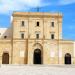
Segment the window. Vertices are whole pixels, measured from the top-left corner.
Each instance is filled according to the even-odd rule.
[[[24,26],[25,24],[23,20],[21,25]]]
[[[54,22],[51,22],[51,26],[54,27]]]
[[[7,37],[8,36],[4,36],[5,40]]]
[[[36,34],[36,38],[39,39],[39,34]]]
[[[39,37],[40,31],[35,31],[36,38],[39,39]]]
[[[21,36],[22,39],[24,39],[24,33],[22,33]]]
[[[39,26],[39,22],[37,22],[37,26]]]
[[[51,39],[54,39],[54,34],[51,34]]]

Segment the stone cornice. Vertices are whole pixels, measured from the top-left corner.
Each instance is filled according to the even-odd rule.
[[[25,17],[23,16],[28,17],[53,17],[51,18],[57,17],[62,18],[62,14],[60,13],[48,13],[36,12],[14,12],[13,15],[15,17]]]

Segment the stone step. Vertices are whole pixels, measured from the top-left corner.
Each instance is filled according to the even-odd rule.
[[[75,75],[75,65],[0,65],[0,75]]]

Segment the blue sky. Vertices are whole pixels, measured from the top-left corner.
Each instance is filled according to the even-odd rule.
[[[28,11],[32,12],[36,12],[37,9],[36,8],[38,5],[40,8],[40,12],[61,12],[63,15],[63,27],[62,25],[63,29],[63,39],[66,39],[75,40],[75,0],[5,0],[7,1],[3,0],[0,0],[0,27],[10,27],[10,19],[13,12],[14,11],[24,11],[28,12]]]

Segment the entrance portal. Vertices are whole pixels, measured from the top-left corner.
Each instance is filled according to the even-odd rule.
[[[42,64],[42,62],[41,59],[42,61],[41,56],[41,50],[39,49],[35,49],[34,54],[34,64]]]
[[[67,53],[65,56],[65,64],[71,64],[71,54]]]
[[[7,53],[3,53],[2,58],[2,64],[9,64],[9,54]]]

